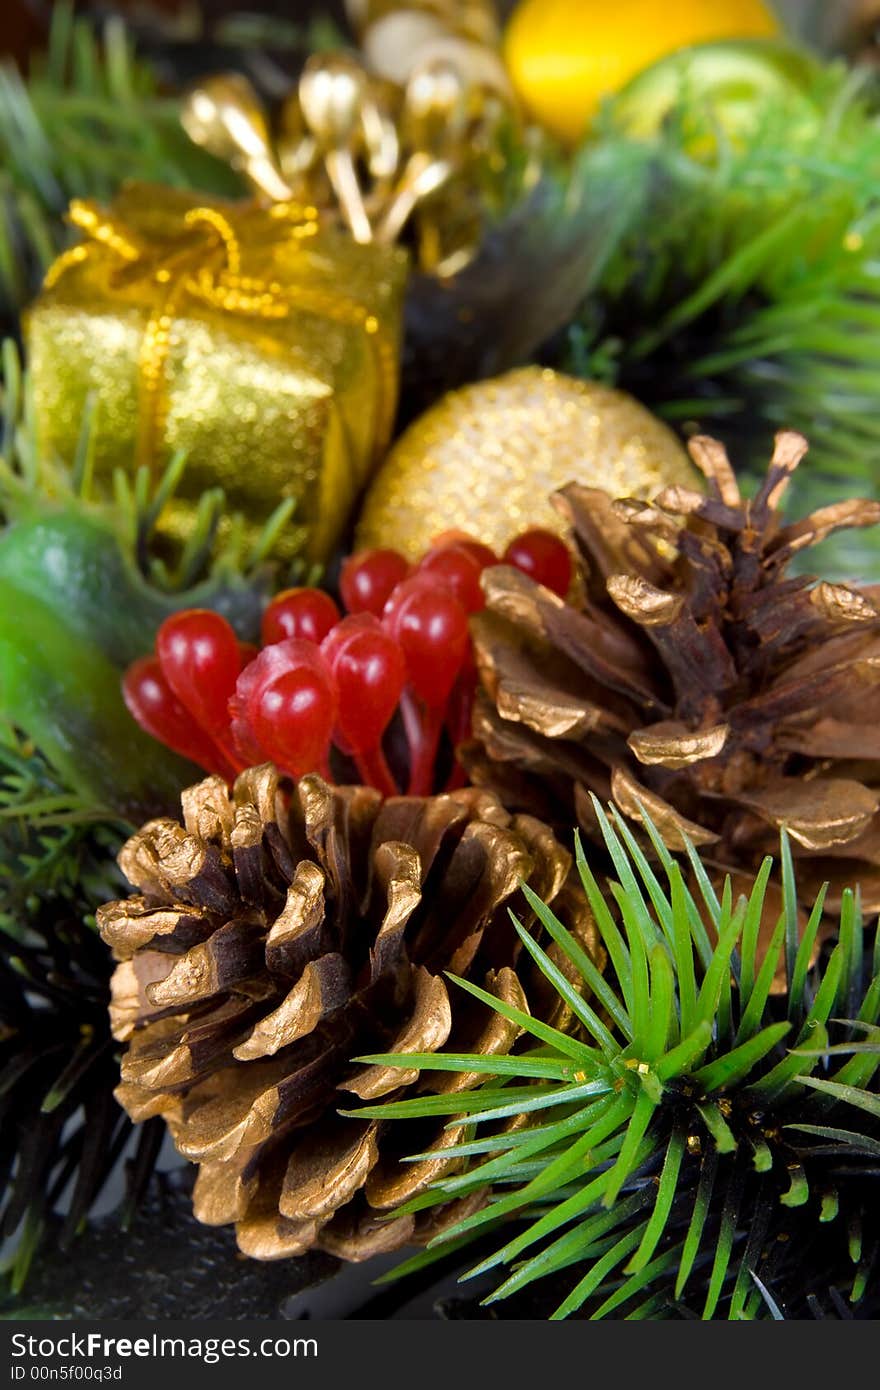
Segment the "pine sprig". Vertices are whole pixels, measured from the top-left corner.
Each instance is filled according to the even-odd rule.
[[[11,934],[34,898],[82,896],[98,904],[122,882],[114,862],[115,852],[131,827],[111,820],[63,786],[34,747],[13,729],[0,726],[0,920]]]
[[[436,1054],[358,1059],[437,1072],[472,1069],[488,1077],[482,1088],[462,1096],[429,1094],[354,1111],[362,1118],[468,1117],[468,1132],[457,1148],[462,1171],[437,1181],[421,1207],[482,1192],[486,1202],[421,1255],[394,1272],[396,1277],[492,1233],[502,1243],[464,1277],[491,1276],[496,1284],[490,1303],[536,1285],[565,1290],[550,1316],[745,1318],[806,1315],[817,1309],[879,1304],[878,1158],[880,1154],[880,946],[867,940],[857,891],[844,893],[836,945],[812,965],[823,906],[821,898],[799,940],[793,862],[785,833],[781,848],[783,907],[767,944],[760,948],[772,865],[768,859],[747,896],[735,900],[729,879],[718,897],[693,847],[684,871],[647,822],[656,858],[650,861],[625,822],[594,804],[617,876],[603,891],[578,843],[577,862],[583,888],[609,959],[603,975],[549,908],[524,889],[549,940],[566,956],[580,985],[574,986],[537,939],[516,922],[523,947],[574,1013],[575,1032],[553,1030],[460,979],[457,984],[522,1028],[526,1049],[504,1059]]]
[[[50,1222],[65,1248],[82,1228],[88,1212],[125,1157],[133,1127],[111,1094],[118,1078],[118,1055],[109,1030],[107,1009],[111,963],[95,928],[94,909],[124,886],[114,855],[131,827],[98,818],[63,787],[34,749],[8,729],[0,740],[0,1175],[0,1234],[9,1252],[1,1268],[12,1292],[19,1292]],[[139,1137],[127,1166],[126,1220],[144,1192],[162,1137],[162,1125],[151,1124]]]

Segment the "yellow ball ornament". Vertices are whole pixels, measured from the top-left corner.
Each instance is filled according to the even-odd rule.
[[[606,0],[521,0],[505,34],[504,51],[513,86],[531,114],[562,141],[573,144],[580,140],[603,98],[616,92],[637,73],[668,54],[685,46],[723,39],[748,39],[779,35],[781,28],[769,5],[760,0]]]
[[[668,485],[700,486],[699,477],[675,434],[631,396],[601,384],[581,381],[538,367],[528,367],[452,392],[411,425],[391,451],[369,489],[356,534],[356,549],[391,546],[414,560],[423,555],[437,536],[449,530],[464,531],[501,552],[514,536],[535,525],[563,533],[565,524],[551,502],[551,494],[573,480],[619,496],[652,497]]]

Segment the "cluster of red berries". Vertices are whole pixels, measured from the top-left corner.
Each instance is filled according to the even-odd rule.
[[[262,620],[262,649],[240,643],[227,619],[210,610],[186,610],[167,619],[158,631],[155,654],[133,663],[122,683],[128,708],[141,727],[168,747],[230,781],[245,767],[268,761],[295,778],[315,770],[333,781],[332,750],[355,765],[359,779],[390,796],[403,788],[415,796],[434,792],[441,739],[454,749],[469,733],[476,678],[467,621],[483,606],[482,571],[499,563],[512,564],[563,597],[571,583],[571,559],[565,543],[547,531],[529,530],[512,542],[500,560],[489,547],[458,533],[441,537],[415,567],[395,550],[377,549],[354,555],[342,565],[339,588],[345,616],[329,593],[309,587],[282,591],[268,606]],[[398,714],[407,749],[407,773],[397,778],[390,768],[385,746],[389,729]],[[462,776],[454,765],[446,785],[456,785]]]

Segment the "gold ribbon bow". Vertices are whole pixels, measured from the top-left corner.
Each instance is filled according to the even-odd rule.
[[[269,319],[285,318],[297,310],[361,328],[368,338],[376,360],[378,395],[377,453],[383,449],[391,435],[396,401],[396,348],[377,317],[370,309],[339,292],[306,285],[288,286],[242,274],[242,250],[238,234],[225,214],[216,207],[196,206],[182,215],[179,235],[150,240],[90,201],[74,200],[67,218],[87,239],[61,254],[47,273],[43,287],[50,290],[71,270],[105,248],[119,259],[119,273],[151,278],[159,291],[141,343],[138,374],[139,420],[136,464],[153,465],[164,433],[168,403],[168,361],[175,317],[187,298],[227,313]],[[254,208],[254,215],[283,222],[293,242],[305,242],[319,233],[317,209],[292,203],[277,203],[268,212]]]

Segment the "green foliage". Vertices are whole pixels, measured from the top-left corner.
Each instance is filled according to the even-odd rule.
[[[603,892],[578,842],[577,868],[609,962],[602,973],[548,907],[523,889],[544,930],[574,968],[575,987],[537,938],[516,923],[523,947],[574,1014],[575,1030],[561,1033],[460,979],[458,985],[522,1028],[527,1047],[511,1056],[409,1055],[358,1059],[434,1071],[484,1072],[487,1082],[473,1093],[432,1095],[360,1109],[358,1116],[399,1120],[440,1115],[469,1119],[469,1131],[455,1149],[463,1170],[439,1179],[410,1209],[484,1192],[487,1201],[396,1274],[490,1234],[502,1243],[464,1277],[491,1274],[498,1283],[488,1302],[511,1297],[540,1280],[565,1291],[550,1316],[753,1318],[781,1308],[787,1317],[805,1315],[811,1297],[820,1309],[835,1297],[880,1308],[877,1187],[880,1150],[880,949],[867,950],[858,892],[844,893],[836,944],[811,967],[823,915],[823,893],[800,937],[792,860],[787,837],[782,838],[782,911],[766,937],[771,860],[766,860],[749,894],[735,902],[729,878],[718,896],[692,847],[688,877],[648,823],[655,858],[649,860],[625,822],[593,801],[616,877]],[[785,978],[785,993],[772,992],[778,978]]]
[[[99,39],[88,20],[75,20],[69,0],[53,5],[49,48],[44,58],[35,55],[27,82],[9,62],[0,69],[0,303],[13,310],[25,303],[37,288],[43,272],[68,239],[63,217],[71,197],[109,198],[130,177],[222,194],[237,192],[237,182],[229,170],[192,146],[180,128],[178,100],[161,94],[151,67],[137,60],[124,21],[111,18]]]
[[[0,1193],[0,1239],[8,1240],[10,1252],[1,1271],[13,1292],[19,1291],[49,1223],[55,1218],[64,1247],[82,1227],[88,1211],[122,1161],[133,1128],[111,1094],[118,1078],[118,1053],[109,1032],[107,1008],[111,960],[96,931],[93,914],[96,906],[124,889],[114,856],[129,827],[96,818],[93,809],[66,790],[34,749],[7,729],[0,738]],[[162,1126],[153,1123],[138,1138],[129,1166],[124,1216],[127,1220],[142,1195],[161,1142]]]
[[[754,126],[731,139],[706,107],[689,101],[685,91],[654,140],[634,143],[616,124],[613,104],[595,142],[611,164],[624,160],[642,197],[597,286],[569,331],[559,361],[568,371],[618,382],[678,426],[717,433],[757,469],[766,454],[770,435],[780,427],[800,428],[812,441],[811,461],[799,472],[790,505],[799,513],[842,496],[878,495],[880,472],[876,403],[880,366],[880,123],[875,113],[873,79],[833,66],[820,68],[806,100],[791,105],[769,94],[757,105]],[[880,577],[880,543],[866,535],[855,553],[852,540],[832,542],[829,565],[846,576]]]
[[[34,898],[64,900],[81,894],[83,902],[99,903],[116,894],[123,881],[114,861],[117,848],[131,828],[127,824],[99,818],[91,807],[62,786],[37,751],[16,732],[0,724],[0,920],[9,934]]]
[[[350,44],[350,34],[338,24],[332,15],[311,13],[303,20],[277,13],[265,14],[243,10],[229,15],[222,15],[210,26],[213,41],[236,48],[297,51],[308,53],[337,50]]]

